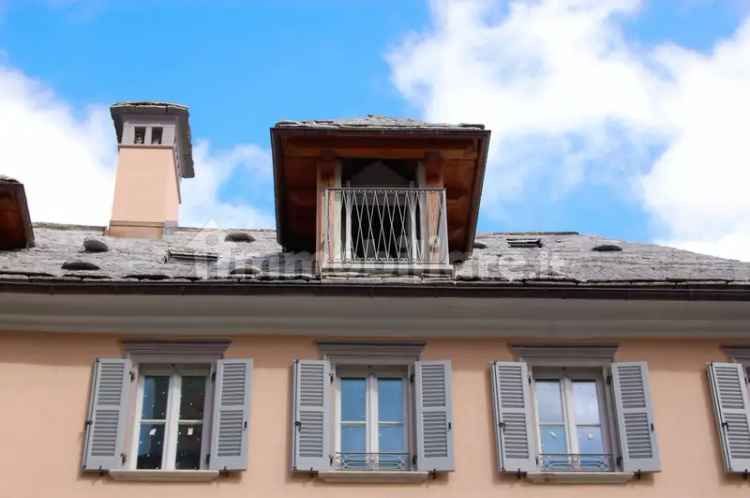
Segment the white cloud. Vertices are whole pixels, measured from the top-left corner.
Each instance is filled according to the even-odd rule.
[[[188,226],[212,226],[217,225],[224,228],[234,227],[273,228],[276,224],[271,214],[244,202],[232,202],[221,200],[219,194],[220,188],[231,180],[232,175],[239,174],[253,179],[252,186],[257,190],[243,192],[243,196],[251,197],[265,189],[272,189],[272,161],[269,152],[255,145],[238,145],[226,152],[214,152],[207,141],[199,141],[194,146],[193,151],[197,178],[183,180],[182,189],[181,224]]]
[[[108,224],[111,212],[116,158],[115,135],[107,106],[93,105],[78,113],[47,86],[6,65],[0,66],[0,172],[24,183],[33,221],[104,225]],[[196,178],[183,180],[180,224],[200,226],[212,223],[222,226],[273,227],[273,219],[270,214],[246,202],[227,203],[220,198],[220,190],[236,171],[253,176],[261,189],[271,184],[270,154],[255,145],[238,145],[227,151],[213,151],[207,142],[198,140],[194,153]]]
[[[434,25],[428,32],[410,35],[388,55],[396,87],[431,121],[484,122],[494,131],[484,207],[503,214],[503,202],[521,197],[533,182],[548,182],[551,195],[560,195],[594,176],[624,187],[641,201],[659,228],[660,242],[708,253],[750,260],[750,196],[746,195],[750,173],[746,131],[750,105],[746,92],[750,85],[750,21],[707,56],[671,44],[646,50],[626,40],[620,26],[621,18],[636,15],[641,4],[635,0],[557,0],[501,2],[496,0],[444,0],[432,2]],[[651,152],[656,145],[665,150],[654,162]]]

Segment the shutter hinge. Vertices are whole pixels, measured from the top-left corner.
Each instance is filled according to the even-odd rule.
[[[417,454],[413,455],[412,460],[412,464],[416,466],[417,462],[417,455],[415,455]]]
[[[532,378],[531,375],[528,375],[528,382],[531,386],[532,382]]]
[[[653,422],[649,424],[651,425],[650,426],[651,432],[655,432],[655,427]]]
[[[211,382],[214,383],[215,383],[216,379],[216,371],[213,371],[211,375]]]
[[[334,374],[332,373],[329,374],[330,383],[332,384],[334,381]]]
[[[127,456],[126,453],[121,453],[121,461],[123,465],[125,464],[127,460]]]
[[[205,459],[206,466],[207,465],[209,465],[210,461],[210,453],[207,453]]]
[[[448,430],[452,430],[452,422],[448,422],[448,426],[447,424]]]
[[[612,385],[612,377],[611,375],[607,375],[606,382],[607,380],[607,385]]]
[[[333,456],[331,455],[329,455],[329,465],[333,466]]]
[[[135,375],[133,371],[131,369],[129,372],[130,381],[133,382],[135,379]]]
[[[504,429],[506,425],[506,423],[502,421],[500,421],[499,423],[498,421],[498,426],[500,429]]]
[[[721,427],[727,431],[729,430],[729,423],[727,421],[723,421],[722,423],[721,421]]]
[[[297,420],[299,421],[295,421],[295,427],[297,427],[298,431],[301,431],[302,424],[301,421]]]
[[[411,384],[412,382],[412,385],[415,381],[415,374],[413,373],[411,373],[409,379]]]

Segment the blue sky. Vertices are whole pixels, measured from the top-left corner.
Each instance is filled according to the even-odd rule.
[[[64,143],[60,153],[41,154],[24,165],[0,151],[0,162],[31,189],[32,217],[58,221],[107,223],[115,137],[106,116],[106,105],[121,100],[169,100],[190,105],[198,173],[185,195],[196,194],[184,211],[183,224],[272,224],[273,202],[270,179],[269,127],[278,120],[379,114],[451,121],[484,122],[495,132],[479,230],[576,230],[621,239],[656,242],[750,260],[747,200],[725,198],[732,185],[748,177],[739,168],[749,156],[738,138],[728,150],[734,152],[732,164],[719,170],[688,160],[705,154],[690,148],[701,135],[701,112],[718,126],[732,126],[740,117],[732,106],[704,112],[694,103],[750,79],[750,71],[739,76],[725,69],[750,52],[750,36],[738,36],[747,24],[747,10],[740,0],[561,0],[508,2],[499,0],[415,1],[214,1],[108,2],[104,0],[0,1],[0,111],[3,122],[19,116],[17,126],[0,127],[0,141],[17,142],[49,132],[51,143]],[[56,202],[41,184],[55,183],[48,170],[61,167],[86,177],[91,189],[102,189],[96,215],[90,206],[75,207],[71,196]],[[43,121],[62,117],[68,129],[49,131]],[[719,131],[710,138],[721,146],[734,135]],[[728,55],[716,49],[728,43]],[[56,112],[40,111],[42,103]]]

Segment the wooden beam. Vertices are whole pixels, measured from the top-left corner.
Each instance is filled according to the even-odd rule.
[[[418,160],[423,158],[428,149],[424,148],[415,148],[404,144],[400,146],[347,146],[341,145],[335,146],[332,150],[338,158],[367,158],[390,159],[407,159]],[[285,148],[285,156],[292,158],[320,158],[321,150],[320,146],[302,146],[290,144]],[[477,160],[477,154],[475,150],[462,146],[457,147],[445,147],[440,149],[444,158],[450,160]]]
[[[317,269],[321,269],[322,258],[327,254],[333,254],[334,248],[334,242],[332,238],[325,235],[334,233],[335,222],[334,201],[330,198],[326,203],[326,189],[339,186],[341,176],[341,169],[335,154],[332,150],[323,150],[316,160],[317,186],[316,219],[316,241],[315,248]],[[329,242],[324,248],[325,240]]]

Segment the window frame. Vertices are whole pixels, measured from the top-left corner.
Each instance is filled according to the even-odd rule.
[[[541,457],[544,453],[542,448],[541,427],[536,382],[546,380],[560,380],[561,406],[566,435],[567,455],[581,455],[578,444],[574,400],[572,389],[573,383],[577,380],[594,380],[597,385],[597,394],[599,402],[599,415],[602,434],[603,450],[602,454],[610,454],[609,469],[603,471],[571,470],[554,470],[554,472],[574,474],[583,472],[610,473],[618,471],[620,456],[614,428],[615,421],[614,402],[610,387],[610,381],[611,375],[607,367],[577,366],[551,366],[544,362],[536,363],[527,361],[530,380],[530,399],[534,428],[534,445],[537,455],[537,468],[539,472],[549,472],[553,470],[545,469]]]
[[[208,470],[207,456],[210,450],[213,407],[214,409],[214,377],[216,369],[216,361],[180,361],[168,362],[148,360],[133,364],[135,401],[133,409],[130,414],[131,420],[129,436],[131,441],[125,443],[130,449],[130,457],[126,467],[132,471],[171,472],[179,470],[187,472]],[[144,380],[147,375],[162,375],[170,377],[168,390],[161,469],[141,469],[137,468],[140,431],[142,419]],[[177,469],[176,464],[178,431],[181,420],[179,416],[181,394],[182,376],[206,375],[206,385],[204,399],[201,442],[200,467],[196,469]]]
[[[380,424],[378,409],[378,378],[400,378],[404,381],[403,400],[404,452],[408,454],[407,469],[400,469],[404,471],[414,471],[413,460],[416,450],[414,420],[414,389],[411,381],[412,368],[409,364],[369,365],[336,364],[331,361],[331,372],[333,380],[332,392],[333,424],[333,451],[334,455],[342,453],[341,448],[342,439],[341,434],[342,425],[341,386],[341,379],[351,377],[366,378],[365,416],[365,453],[378,453],[379,445],[378,437]],[[338,469],[338,471],[346,472],[346,469]],[[379,469],[387,472],[391,470]]]

